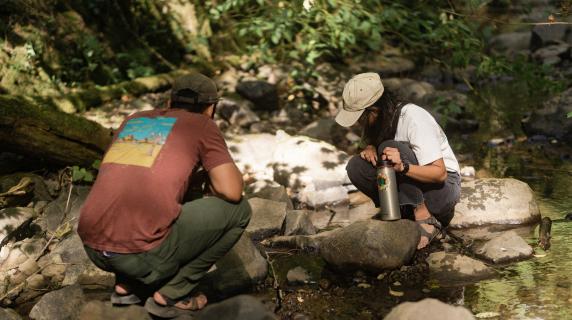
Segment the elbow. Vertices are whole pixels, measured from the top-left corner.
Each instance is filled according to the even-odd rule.
[[[227,201],[235,203],[240,202],[242,198],[242,192],[237,192],[239,193],[234,193],[230,194],[225,197]]]
[[[440,183],[444,183],[447,179],[448,175],[446,170],[444,170],[437,178],[435,182]]]

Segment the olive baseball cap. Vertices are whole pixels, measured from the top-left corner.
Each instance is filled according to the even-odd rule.
[[[171,102],[179,102],[191,104],[212,104],[218,102],[220,95],[219,97],[215,82],[211,79],[200,73],[190,73],[192,74],[185,75],[175,79],[171,92]],[[194,91],[197,95],[194,97],[181,96],[177,94],[184,89]]]
[[[343,104],[334,120],[342,126],[347,127],[352,126],[361,116],[366,108],[372,105],[382,96],[384,89],[380,76],[376,73],[362,73],[351,78],[346,84],[343,91]]]

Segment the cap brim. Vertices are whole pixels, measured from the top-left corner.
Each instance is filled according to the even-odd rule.
[[[365,109],[360,110],[356,111],[347,111],[342,108],[335,118],[335,121],[340,125],[344,127],[349,127],[356,123],[357,121],[363,113]]]

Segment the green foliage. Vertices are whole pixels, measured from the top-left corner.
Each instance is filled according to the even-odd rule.
[[[95,179],[96,174],[101,164],[101,160],[98,160],[94,161],[90,168],[85,168],[77,166],[74,166],[71,168],[72,172],[71,171],[72,177],[72,181],[77,183],[78,182],[92,183]]]
[[[572,118],[572,112],[570,112],[567,114],[567,118]]]

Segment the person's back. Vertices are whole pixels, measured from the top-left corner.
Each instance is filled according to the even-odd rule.
[[[103,159],[98,177],[84,205],[79,223],[78,232],[85,244],[94,249],[119,253],[131,253],[147,251],[159,244],[180,212],[182,198],[186,190],[193,168],[201,163],[207,171],[221,163],[232,161],[226,152],[205,152],[206,148],[225,150],[226,146],[218,129],[212,120],[204,115],[179,109],[168,109],[139,112],[129,117],[119,130],[112,145]]]

